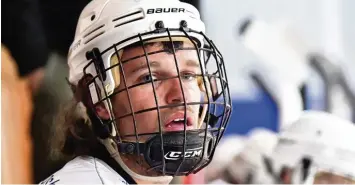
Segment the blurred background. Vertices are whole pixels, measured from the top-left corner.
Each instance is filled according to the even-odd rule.
[[[233,99],[233,111],[231,120],[226,132],[227,136],[242,138],[255,128],[263,128],[276,132],[285,127],[303,110],[311,109],[331,112],[350,120],[354,120],[355,93],[354,89],[355,53],[355,25],[353,23],[355,0],[286,0],[250,0],[246,1],[238,0],[184,0],[198,8],[206,25],[208,37],[212,39],[223,54],[227,69],[229,83]],[[2,2],[1,15],[2,51],[2,161],[8,161],[9,166],[2,162],[2,182],[9,183],[19,182],[38,183],[55,171],[62,167],[65,161],[53,161],[48,158],[48,144],[49,130],[57,112],[73,96],[66,81],[68,73],[66,62],[67,51],[74,37],[76,23],[81,10],[90,1],[86,0],[64,0],[60,1],[48,0],[10,0]],[[175,181],[184,183],[205,182],[204,170],[200,174]],[[12,115],[21,116],[17,107],[26,107],[29,116],[15,124],[9,124],[14,121]],[[25,172],[22,179],[12,176],[10,171],[24,165],[31,172]],[[20,148],[27,140],[29,148]],[[21,96],[29,96],[29,100],[20,100]],[[12,156],[13,152],[21,153],[19,156]],[[20,146],[13,148],[5,148],[11,146]],[[26,92],[20,96],[18,92]],[[9,173],[5,174],[5,168]]]
[[[296,40],[304,43],[296,43],[304,45],[304,49],[310,52],[317,52],[327,56],[335,65],[346,66],[342,68],[349,70],[346,75],[353,75],[355,55],[353,51],[355,47],[354,37],[353,33],[355,28],[352,18],[352,8],[355,7],[355,3],[350,0],[319,0],[313,1],[301,0],[293,1],[271,0],[267,1],[255,0],[245,1],[235,0],[225,0],[222,2],[208,1],[200,1],[200,7],[203,19],[206,23],[208,35],[212,38],[223,53],[226,62],[228,66],[229,78],[231,84],[234,101],[234,109],[231,123],[226,133],[245,133],[253,127],[257,126],[261,126],[277,130],[277,115],[278,111],[274,103],[266,93],[251,80],[249,72],[251,64],[260,60],[259,56],[245,47],[238,34],[238,27],[245,18],[250,18],[265,21],[271,24],[274,22],[284,22],[290,27],[289,32],[295,32],[295,36]],[[309,101],[306,108],[321,109],[325,109],[324,81],[317,72],[313,71],[308,75],[307,84],[309,84],[308,92],[305,98]],[[289,63],[286,59],[283,63]],[[291,35],[289,39],[292,43]]]

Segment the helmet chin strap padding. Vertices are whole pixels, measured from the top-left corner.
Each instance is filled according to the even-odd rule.
[[[208,132],[205,140],[205,131],[186,131],[186,141],[184,136],[184,132],[172,132],[163,134],[162,138],[159,136],[161,135],[154,136],[144,143],[138,143],[139,147],[140,155],[143,155],[146,161],[150,167],[150,170],[154,170],[159,173],[163,175],[186,175],[192,172],[197,167],[209,162],[210,158],[211,151],[214,145],[214,140],[213,136]],[[124,142],[119,144],[119,149],[121,153],[126,154],[136,154],[138,149],[137,148],[137,143],[131,142]],[[163,140],[163,147],[164,151],[161,150],[161,139]],[[184,139],[185,141],[185,149],[184,146]]]

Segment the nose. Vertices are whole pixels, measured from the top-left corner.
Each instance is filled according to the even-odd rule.
[[[185,99],[187,98],[186,95],[186,91],[183,95],[183,91],[181,87],[183,87],[183,83],[181,80],[181,84],[179,78],[172,78],[174,79],[167,80],[166,83],[167,84],[166,89],[167,89],[166,100],[167,104],[172,104],[183,103],[184,101],[184,95],[185,93]]]

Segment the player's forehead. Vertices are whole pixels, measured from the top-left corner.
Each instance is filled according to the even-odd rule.
[[[183,40],[179,39],[175,39],[171,41],[167,40],[158,39],[148,42],[143,43],[145,44],[135,44],[132,46],[124,48],[123,51],[122,59],[123,61],[128,60],[137,56],[141,56],[146,54],[149,56],[156,55],[160,53],[165,53],[174,54],[181,53],[181,51],[185,53],[192,53],[190,52],[185,52],[188,51],[192,51],[196,53],[195,47],[193,43],[189,40],[185,39]],[[174,53],[173,48],[175,49],[175,53]]]
[[[148,58],[148,61],[163,62],[167,64],[173,64],[176,58],[179,63],[186,63],[184,62],[192,63],[196,63],[197,66],[199,62],[198,56],[198,52],[196,50],[194,43],[187,39],[181,40],[175,39],[171,41],[167,40],[160,40],[153,42],[145,43],[143,48],[142,44],[131,47],[126,48],[122,50],[120,58],[122,63],[126,67],[133,67],[136,65],[143,65],[139,63],[146,63]],[[173,47],[175,50],[174,52]]]

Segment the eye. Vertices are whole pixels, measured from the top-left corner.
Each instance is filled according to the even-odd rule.
[[[188,80],[188,81],[196,79],[196,75],[194,73],[188,72],[183,72],[181,75],[182,80]]]
[[[140,78],[140,82],[149,82],[153,81],[157,79],[155,75],[153,73],[152,76],[150,74],[146,74],[141,77]]]

